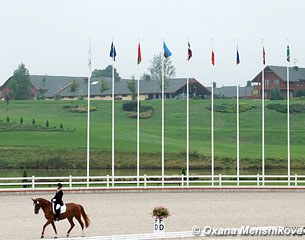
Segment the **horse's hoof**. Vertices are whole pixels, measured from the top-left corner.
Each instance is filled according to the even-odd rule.
[[[45,237],[43,236],[42,234],[41,239]]]
[[[57,239],[59,237],[55,236],[54,239]]]
[[[67,234],[66,237],[69,237],[69,234]]]

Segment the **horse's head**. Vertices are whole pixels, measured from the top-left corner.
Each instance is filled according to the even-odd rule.
[[[39,213],[39,210],[42,206],[41,207],[40,203],[38,199],[32,199],[34,207],[34,211],[36,215],[37,214]]]

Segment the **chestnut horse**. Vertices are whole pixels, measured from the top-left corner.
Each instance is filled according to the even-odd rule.
[[[60,215],[59,220],[62,220],[67,218],[70,223],[71,227],[68,231],[66,236],[69,237],[71,231],[75,225],[73,221],[74,216],[75,217],[81,226],[82,230],[82,236],[84,236],[84,225],[82,221],[81,217],[83,217],[85,224],[86,229],[90,225],[90,221],[82,206],[79,204],[71,203],[67,203],[66,206],[66,212],[61,214]],[[52,210],[52,203],[49,201],[45,199],[41,198],[36,198],[38,199],[32,199],[34,207],[34,211],[36,215],[37,214],[39,213],[40,208],[43,210],[45,217],[47,220],[43,227],[41,235],[41,238],[45,238],[44,237],[45,228],[50,224],[51,224],[54,230],[56,235],[55,237],[57,237],[57,232],[54,221],[55,220],[55,216]]]

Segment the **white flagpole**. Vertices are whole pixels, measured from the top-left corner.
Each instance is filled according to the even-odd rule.
[[[211,166],[212,186],[214,186],[214,81],[212,81],[212,88],[211,95],[212,93],[211,100]],[[213,40],[212,38],[212,54],[214,53]]]
[[[186,168],[187,182],[187,186],[189,186],[189,79],[187,76],[187,107],[186,126],[187,129],[186,134],[186,166],[187,164]]]
[[[162,116],[161,125],[162,125],[161,129],[162,133],[162,165],[162,186],[164,186],[164,50],[163,48],[162,65],[162,75],[161,80],[162,78],[161,84],[162,84],[161,88],[162,106],[161,105],[162,111]]]
[[[240,138],[239,129],[239,83],[237,86],[237,184],[239,187],[239,182],[240,168],[239,164],[240,160],[240,151],[239,147],[240,143],[239,138]]]
[[[115,160],[114,158],[115,140],[114,136],[115,130],[115,110],[114,112],[115,105],[114,96],[115,98],[114,89],[114,82],[115,84],[114,77],[114,57],[112,60],[112,187],[114,187],[114,178],[115,174],[114,169],[114,164]],[[114,42],[113,45],[114,47]]]
[[[139,186],[140,164],[140,98],[140,77],[138,77],[137,86],[137,186]],[[140,40],[139,43],[140,45]]]
[[[239,182],[240,168],[239,163],[240,165],[240,139],[239,124],[240,126],[239,121],[239,79],[237,82],[237,122],[236,120],[237,124],[237,186],[239,186]],[[238,50],[238,38],[237,40],[237,52]]]
[[[90,86],[92,70],[91,67],[91,37],[89,37],[89,46],[88,57],[89,61],[88,66],[89,70],[88,75],[87,94],[88,92],[87,101],[87,187],[89,187],[90,169],[90,93]]]
[[[289,90],[290,86],[289,81],[290,81],[289,68],[289,61],[287,61],[287,146],[288,164],[288,186],[290,186],[290,173],[291,175],[290,168],[290,88]],[[290,56],[290,49],[289,51],[289,58]],[[288,44],[287,46],[289,46]]]
[[[264,72],[265,64],[265,60],[264,45],[262,40],[263,52],[263,56],[264,60],[263,61],[262,78],[261,86],[262,90],[262,127],[262,184],[264,187],[265,175],[265,76]]]

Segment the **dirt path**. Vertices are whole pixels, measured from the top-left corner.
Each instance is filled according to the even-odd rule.
[[[252,192],[155,192],[133,193],[66,193],[64,197],[65,202],[74,202],[82,204],[90,217],[92,224],[86,231],[86,236],[95,236],[140,233],[147,233],[152,232],[153,222],[150,212],[154,206],[162,205],[168,207],[172,214],[170,218],[166,220],[166,231],[190,231],[193,226],[231,227],[238,227],[246,225],[253,226],[305,226],[305,192]],[[34,214],[31,198],[40,197],[50,199],[53,194],[25,195],[6,195],[0,194],[0,209],[2,217],[0,219],[0,239],[39,239],[42,226],[45,222],[44,216],[41,211],[38,215]],[[57,224],[59,237],[64,237],[69,225],[67,221],[62,221]],[[81,236],[80,226],[76,222],[76,227],[72,232],[71,236]],[[46,230],[45,238],[51,238],[55,235],[50,225]],[[269,237],[261,239],[285,239],[282,237]],[[260,239],[257,237],[243,237],[243,239]]]

